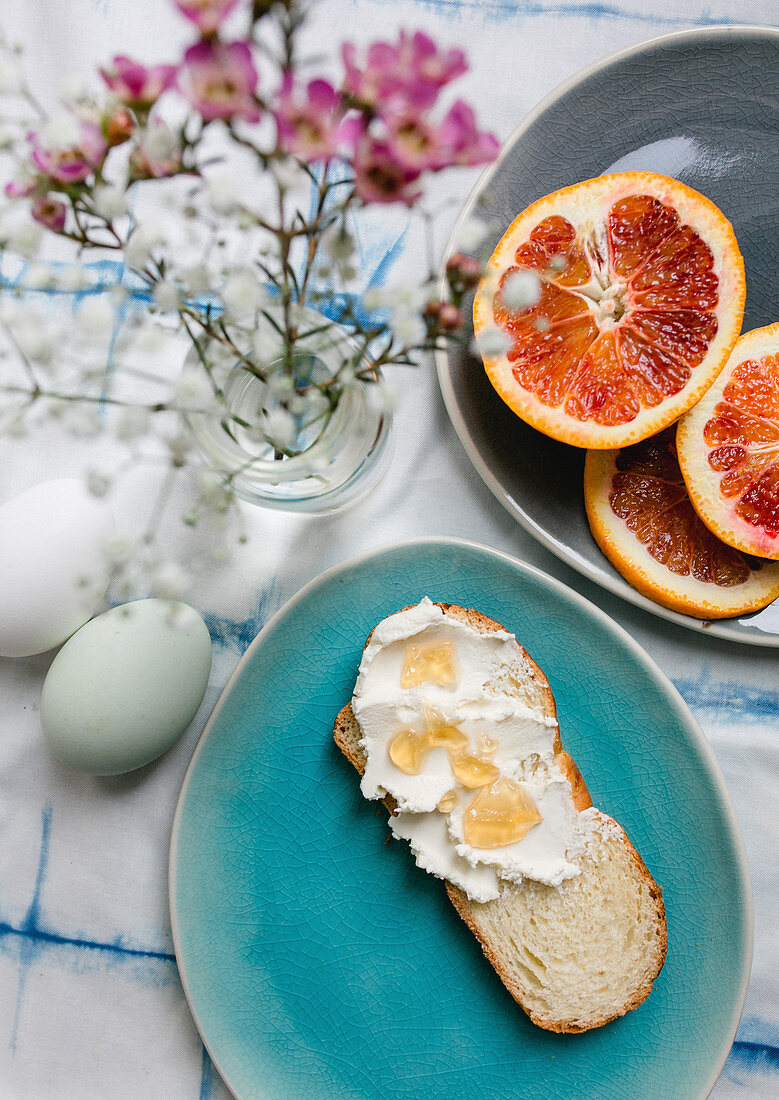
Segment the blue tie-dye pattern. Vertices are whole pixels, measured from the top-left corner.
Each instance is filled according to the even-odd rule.
[[[9,1045],[11,1052],[15,1054],[17,1038],[27,979],[31,967],[45,950],[55,947],[64,947],[79,950],[106,952],[127,959],[162,961],[169,964],[175,963],[174,953],[123,946],[119,938],[116,942],[110,943],[66,936],[41,928],[41,900],[49,859],[52,819],[52,808],[48,805],[41,813],[41,837],[37,870],[32,899],[22,922],[18,927],[0,920],[0,951],[8,952],[13,944],[16,948],[18,959],[17,995]]]
[[[202,1051],[201,1066],[201,1076],[199,1092],[199,1100],[210,1100],[218,1084],[219,1079],[208,1052],[204,1046]]]
[[[526,0],[410,0],[415,6],[452,19],[459,18],[465,13],[475,11],[486,21],[501,22],[511,20],[520,23],[522,19],[550,17],[586,19],[595,22],[611,19],[663,27],[700,27],[740,23],[744,20],[736,15],[713,16],[706,7],[698,13],[673,15],[649,10],[635,11],[617,4],[603,3],[596,0],[581,3],[574,1],[546,4]],[[374,2],[392,4],[395,0],[374,0]]]
[[[745,1075],[759,1074],[764,1075],[779,1073],[779,1047],[753,1042],[743,1042],[736,1039],[727,1060],[723,1072],[729,1079],[738,1081]]]
[[[205,612],[201,612],[214,644],[225,650],[237,650],[242,655],[265,624],[281,605],[281,596],[278,584],[275,580],[259,594],[255,611],[250,617],[243,619],[234,619]]]
[[[705,668],[698,676],[675,679],[674,684],[692,710],[714,716],[725,711],[730,720],[762,721],[772,718],[779,719],[779,690],[766,687],[747,686],[732,681],[714,680]]]
[[[42,812],[40,853],[32,899],[24,920],[19,931],[23,938],[19,945],[19,961],[17,995],[10,1044],[11,1051],[15,1052],[20,1015],[27,975],[40,950],[40,944],[36,936],[40,912],[40,899],[49,857],[49,844],[52,813],[51,807],[46,807]]]

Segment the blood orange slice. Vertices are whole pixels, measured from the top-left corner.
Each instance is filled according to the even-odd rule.
[[[646,438],[673,422],[704,394],[723,366],[740,332],[745,296],[743,261],[731,225],[711,201],[674,179],[645,172],[630,172],[599,177],[561,190],[536,202],[515,219],[494,251],[474,301],[474,324],[488,376],[498,393],[518,416],[554,439],[589,448],[614,448]],[[506,285],[512,274],[533,271],[540,277],[540,297],[533,305],[513,306]],[[497,331],[509,346],[495,355],[488,347]]]
[[[591,531],[604,554],[627,581],[642,594],[668,608],[700,618],[713,619],[743,614],[763,607],[779,596],[779,565],[756,559],[722,543],[702,522],[692,507],[676,457],[675,428],[671,427],[654,437],[621,450],[587,452],[584,479],[585,504]]]
[[[681,467],[693,504],[703,520],[724,542],[743,551],[766,558],[779,559],[779,322],[748,333],[739,339],[724,370],[701,402],[680,421],[677,439]]]

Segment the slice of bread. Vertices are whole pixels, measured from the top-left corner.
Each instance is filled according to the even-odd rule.
[[[532,881],[505,883],[499,899],[481,903],[471,901],[461,889],[445,883],[451,903],[482,945],[484,953],[513,997],[537,1025],[550,1031],[576,1033],[603,1025],[644,1002],[664,962],[667,943],[665,911],[661,891],[621,827],[607,815],[593,809],[587,788],[572,758],[562,750],[558,732],[555,742],[556,760],[571,782],[576,809],[587,814],[589,839],[584,855],[577,860],[582,873],[554,887]],[[334,732],[335,743],[362,775],[366,764],[359,726],[348,703],[336,717]],[[516,686],[516,695],[553,718],[557,713],[547,678],[527,653],[527,678]],[[439,603],[446,614],[462,620],[482,633],[503,629],[499,624],[471,609]],[[383,799],[391,814],[396,811],[392,797]]]

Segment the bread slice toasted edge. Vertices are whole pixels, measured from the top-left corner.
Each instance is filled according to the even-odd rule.
[[[555,739],[555,759],[571,781],[576,808],[589,813],[592,838],[579,862],[582,874],[555,887],[528,881],[521,884],[505,884],[500,897],[487,903],[472,902],[463,891],[446,881],[447,894],[459,915],[470,928],[506,988],[536,1025],[555,1032],[576,1033],[599,1027],[639,1006],[649,994],[665,960],[667,945],[666,917],[661,891],[622,828],[608,816],[592,809],[589,794],[575,763],[562,748],[558,732]],[[334,742],[361,775],[367,765],[359,726],[349,703],[336,715]],[[524,650],[529,674],[524,687],[528,703],[556,718],[555,703],[546,676]],[[479,612],[447,604],[439,604],[447,615],[461,620],[484,634],[504,628]],[[391,815],[397,808],[389,795],[383,800]],[[613,911],[617,896],[622,908]]]

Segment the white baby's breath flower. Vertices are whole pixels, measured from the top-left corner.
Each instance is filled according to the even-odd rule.
[[[281,347],[279,334],[262,317],[258,326],[252,335],[251,342],[252,354],[258,364],[265,366],[277,359],[281,353]]]
[[[53,351],[52,334],[38,310],[30,306],[13,302],[8,304],[13,307],[10,318],[7,322],[11,325],[14,338],[23,355],[31,360],[44,364],[50,361]]]
[[[539,302],[541,297],[541,283],[537,274],[529,270],[517,270],[506,279],[501,294],[504,302],[510,309],[525,309],[531,307]]]
[[[368,311],[380,310],[385,308],[390,304],[387,299],[387,293],[385,288],[381,287],[374,287],[368,289],[362,297],[362,305]]]
[[[205,411],[215,405],[213,388],[202,368],[198,367],[186,367],[173,385],[173,398],[178,409],[196,411]]]
[[[129,442],[143,436],[148,432],[150,425],[150,414],[146,408],[135,406],[124,407],[117,418],[115,428],[116,437],[123,442]]]
[[[35,263],[30,266],[25,273],[24,278],[24,284],[27,289],[34,290],[46,289],[52,286],[54,282],[53,274],[50,268],[46,265],[42,263]]]
[[[372,408],[380,414],[391,413],[396,409],[399,392],[398,386],[394,379],[383,376],[366,387],[366,393],[368,401]]]
[[[86,481],[88,491],[93,497],[102,498],[106,496],[110,490],[111,486],[111,480],[107,475],[95,470],[91,470],[87,472]]]
[[[162,562],[153,569],[151,579],[153,593],[157,598],[179,600],[185,595],[189,587],[189,580],[182,567],[173,562]]]
[[[159,326],[155,324],[143,324],[135,336],[134,343],[136,350],[147,356],[153,356],[158,354],[162,351],[165,341],[165,335]]]
[[[98,339],[110,335],[116,320],[115,308],[110,298],[104,294],[91,294],[80,305],[75,316],[75,323],[84,336]]]
[[[219,545],[210,549],[210,555],[211,559],[216,565],[221,566],[228,565],[231,561],[233,556],[231,550],[227,547],[223,545]]]
[[[195,475],[195,482],[199,493],[204,499],[211,492],[221,484],[218,477],[214,471],[204,468],[198,470]]]
[[[176,269],[175,276],[190,295],[204,295],[210,288],[210,281],[206,264],[198,263]]]
[[[30,220],[25,220],[9,228],[5,236],[6,244],[9,250],[25,257],[32,257],[38,252],[42,238],[42,230],[40,226]]]
[[[455,247],[459,250],[465,252],[473,252],[481,245],[490,231],[490,226],[482,219],[477,216],[473,215],[466,219],[456,232]]]
[[[426,336],[426,327],[423,320],[418,314],[403,310],[393,311],[392,328],[396,338],[403,346],[412,346],[423,342]]]
[[[14,123],[8,120],[0,121],[0,149],[5,150],[11,150],[20,136],[20,128]]]
[[[206,195],[211,206],[217,213],[226,214],[233,212],[240,202],[240,185],[238,176],[235,169],[219,168],[210,173],[206,183]]]
[[[249,268],[237,270],[230,274],[225,283],[221,295],[226,309],[235,320],[245,320],[253,316],[265,297],[265,291],[259,282],[255,273]]]
[[[290,449],[294,444],[296,436],[296,427],[294,418],[287,410],[279,408],[268,411],[263,418],[261,426],[268,441],[282,449]]]
[[[101,385],[105,380],[106,370],[105,359],[100,356],[97,360],[86,357],[79,359],[75,365],[76,372],[81,382],[87,386],[96,384]]]
[[[324,473],[330,464],[327,455],[323,454],[319,454],[312,456],[309,460],[309,462],[312,473]]]
[[[272,172],[281,191],[292,191],[304,185],[308,181],[308,177],[293,158],[286,158],[281,160],[275,160],[272,165]]]
[[[176,312],[180,304],[179,290],[175,283],[171,280],[167,279],[162,279],[155,284],[153,295],[154,300],[159,309],[165,312]]]
[[[346,387],[354,383],[356,376],[356,367],[350,362],[341,364],[337,374],[338,379],[342,386]]]
[[[194,513],[197,518],[206,517],[209,521],[209,525],[213,528],[214,524],[223,525],[226,518],[229,514],[234,503],[234,494],[231,488],[222,481],[213,471],[203,470],[198,473],[198,505]],[[265,442],[265,438],[261,436],[261,442]]]
[[[188,434],[183,432],[179,432],[165,439],[167,444],[172,463],[177,467],[183,466],[192,448],[192,442]]]
[[[94,205],[96,213],[107,220],[111,221],[127,213],[127,203],[125,195],[120,188],[107,184],[95,187],[94,192]]]
[[[169,160],[175,160],[180,151],[179,135],[162,120],[158,118],[152,118],[151,123],[146,129],[144,140],[144,147],[150,161],[163,163]]]
[[[79,265],[68,265],[56,272],[55,279],[56,285],[66,292],[77,292],[86,288],[90,282],[86,273]]]
[[[67,431],[76,438],[86,439],[91,438],[100,433],[102,425],[94,408],[82,406],[71,402],[62,414],[62,422]]]
[[[338,264],[347,263],[352,257],[356,250],[356,242],[352,234],[342,225],[333,225],[322,235],[321,244],[324,251]]]
[[[423,285],[410,285],[391,287],[388,292],[390,304],[399,311],[420,311],[425,307],[431,296],[430,288]]]
[[[115,532],[106,539],[103,545],[103,551],[108,560],[109,564],[113,566],[121,566],[127,563],[131,558],[135,549],[134,543],[126,536],[119,532]]]
[[[2,433],[11,438],[16,438],[20,439],[26,437],[29,431],[29,427],[26,417],[21,413],[7,422],[2,428]]]
[[[287,374],[281,372],[277,372],[269,376],[267,383],[268,390],[276,399],[283,400],[294,393],[295,386],[293,379]]]
[[[484,328],[473,343],[474,350],[483,356],[491,358],[504,354],[512,346],[512,342],[505,332],[495,326],[490,326]]]
[[[14,94],[20,92],[22,85],[21,79],[17,69],[9,59],[0,56],[0,94]]]
[[[49,150],[56,150],[69,149],[78,145],[81,135],[79,121],[74,114],[68,111],[62,111],[52,116],[45,124],[38,133],[38,140],[43,148]]]
[[[59,88],[58,97],[63,104],[70,105],[75,105],[82,101],[88,97],[88,88],[85,80],[82,74],[75,72],[66,75],[62,81]]]
[[[315,388],[310,388],[304,392],[293,394],[287,401],[287,407],[294,416],[300,417],[301,421],[308,424],[322,416],[328,406],[327,398],[321,391]]]
[[[150,259],[154,250],[165,241],[165,229],[156,220],[148,219],[134,229],[127,243],[125,250],[125,256],[128,264],[132,267],[142,269]]]

